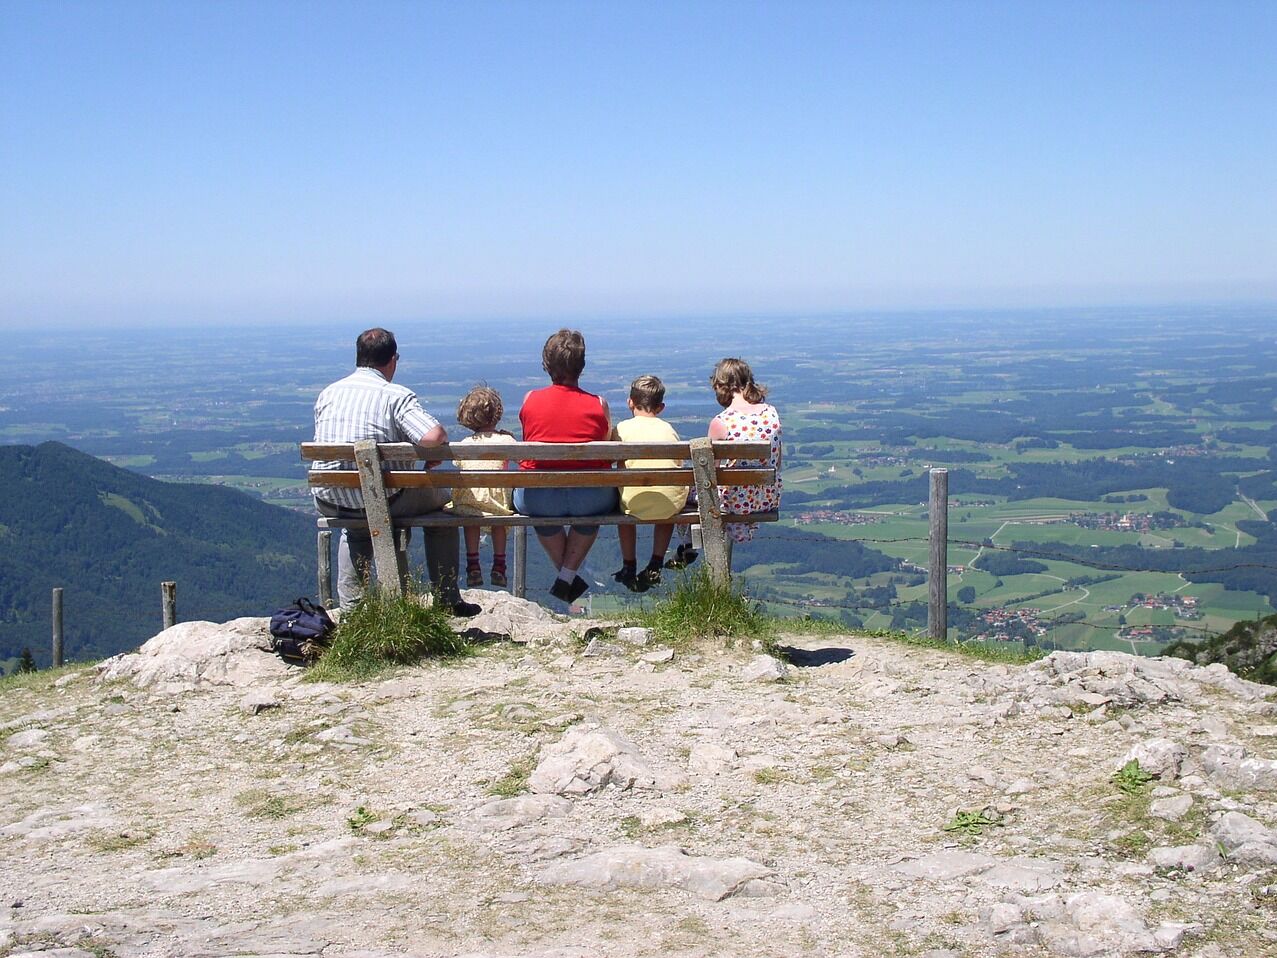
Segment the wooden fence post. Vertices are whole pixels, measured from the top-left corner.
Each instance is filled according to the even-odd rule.
[[[391,595],[401,595],[404,590],[404,581],[407,571],[401,561],[402,554],[397,547],[390,516],[382,472],[380,455],[375,440],[363,440],[354,444],[369,532],[372,541],[375,570],[380,587]]]
[[[63,666],[63,589],[55,586],[52,590],[52,667],[57,668]]]
[[[930,473],[929,520],[929,582],[928,631],[932,639],[946,640],[947,636],[947,563],[948,471],[942,468],[932,468]]]
[[[321,606],[325,608],[333,608],[331,553],[331,545],[332,533],[330,529],[318,530],[317,541],[318,579],[318,595]]]
[[[719,499],[714,455],[711,440],[705,436],[690,441],[691,461],[696,487],[706,562],[712,581],[721,586],[729,586],[731,557],[727,544]]]
[[[162,593],[162,620],[164,629],[170,628],[177,623],[176,598],[176,581],[165,581],[161,583]]]
[[[513,555],[513,587],[512,594],[517,597],[524,598],[526,594],[527,555],[528,541],[527,527],[518,526],[513,529],[514,546]]]

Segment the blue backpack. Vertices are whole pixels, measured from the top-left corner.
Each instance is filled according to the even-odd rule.
[[[272,649],[286,661],[299,664],[308,664],[316,660],[329,643],[335,624],[324,609],[315,605],[307,597],[297,598],[292,606],[278,610],[271,616],[269,629]]]

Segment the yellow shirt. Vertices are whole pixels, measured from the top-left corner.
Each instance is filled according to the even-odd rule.
[[[686,503],[690,491],[688,486],[648,486],[621,488],[621,505],[623,513],[647,520],[666,520],[681,511]],[[624,442],[645,443],[678,442],[679,438],[672,426],[657,417],[636,416],[616,425],[614,431],[617,439]],[[685,463],[675,460],[639,460],[625,460],[625,466],[629,468],[681,468]]]
[[[451,510],[458,515],[475,516],[508,516],[513,514],[512,501],[512,488],[453,488]],[[507,462],[500,460],[455,460],[455,465],[462,471],[504,471],[507,467]],[[512,437],[506,434],[491,432],[480,432],[461,440],[457,445],[502,443],[512,441]]]

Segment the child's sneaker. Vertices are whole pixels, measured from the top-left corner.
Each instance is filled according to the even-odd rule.
[[[661,584],[662,580],[661,568],[649,566],[639,572],[637,576],[639,583],[642,587],[641,591],[646,591]]]
[[[647,591],[647,586],[641,581],[639,576],[633,568],[624,567],[613,575],[614,580],[626,586],[629,591],[638,593]]]
[[[507,576],[505,570],[499,571],[494,567],[490,573],[489,580],[492,585],[503,588],[507,586]]]
[[[467,587],[473,588],[482,586],[484,582],[481,568],[477,567],[471,567],[467,569]]]
[[[688,543],[680,543],[677,547],[674,557],[666,560],[664,566],[668,568],[677,570],[682,569],[693,563],[700,553]]]

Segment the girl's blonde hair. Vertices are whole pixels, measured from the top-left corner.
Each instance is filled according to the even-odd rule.
[[[738,358],[724,358],[717,363],[710,378],[710,384],[720,405],[726,407],[730,405],[735,394],[739,393],[751,404],[761,403],[765,400],[767,393],[765,387],[755,382],[749,364]]]
[[[503,417],[503,403],[497,391],[485,385],[477,385],[459,403],[457,411],[457,420],[460,424],[473,431],[491,431],[497,427]]]

